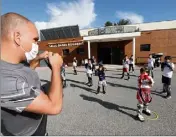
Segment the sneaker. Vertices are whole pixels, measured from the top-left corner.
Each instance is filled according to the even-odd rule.
[[[171,99],[171,96],[166,96],[166,99]]]
[[[144,122],[145,120],[145,118],[140,114],[138,114],[137,117],[141,122]]]
[[[147,115],[150,116],[151,115],[151,111],[148,109],[144,109],[142,112]]]
[[[105,90],[104,92],[103,90],[103,94],[106,94]]]
[[[90,87],[94,85],[89,83],[88,86]]]

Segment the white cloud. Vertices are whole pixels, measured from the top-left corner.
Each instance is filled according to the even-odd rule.
[[[47,22],[42,22],[36,21],[35,24],[38,30],[50,28],[64,26],[72,25],[76,25],[78,24],[80,28],[89,27],[90,27],[93,22],[95,21],[96,17],[96,15],[94,9],[94,0],[76,0],[78,1],[67,2],[67,3],[63,1],[64,2],[55,3],[51,3],[47,4],[47,12],[49,16],[49,21]]]
[[[127,12],[117,11],[116,13],[116,17],[120,19],[127,19],[131,20],[131,21],[133,24],[138,23],[143,23],[144,21],[144,17],[141,15],[137,14],[133,12]]]

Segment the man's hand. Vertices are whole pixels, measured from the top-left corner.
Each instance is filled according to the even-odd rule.
[[[49,52],[49,56],[48,56],[50,64],[51,64],[52,68],[56,69],[60,69],[63,63],[63,59],[61,57],[58,53],[54,53],[54,54],[51,52]]]
[[[30,68],[34,69],[40,64],[40,60],[48,58],[49,53],[50,52],[46,51],[40,54],[34,59],[30,62]]]
[[[44,52],[38,55],[35,59],[35,60],[39,60],[48,58],[49,54],[49,52],[47,51]]]

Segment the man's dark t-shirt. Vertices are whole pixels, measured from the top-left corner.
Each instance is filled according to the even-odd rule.
[[[1,60],[0,63],[0,69],[1,91],[1,133],[4,135],[10,135],[27,136],[36,135],[41,136],[45,134],[46,130],[47,116],[23,111],[40,93],[41,91],[41,87],[40,80],[38,76],[37,72],[36,72],[25,65],[21,63],[22,64],[12,64],[5,62]]]

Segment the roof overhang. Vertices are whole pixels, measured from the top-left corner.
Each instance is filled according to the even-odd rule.
[[[135,37],[141,36],[141,32],[134,32],[132,33],[125,33],[111,34],[102,35],[94,36],[89,36],[83,37],[84,42],[85,41],[96,42],[104,42],[115,41],[130,40],[134,38]]]

